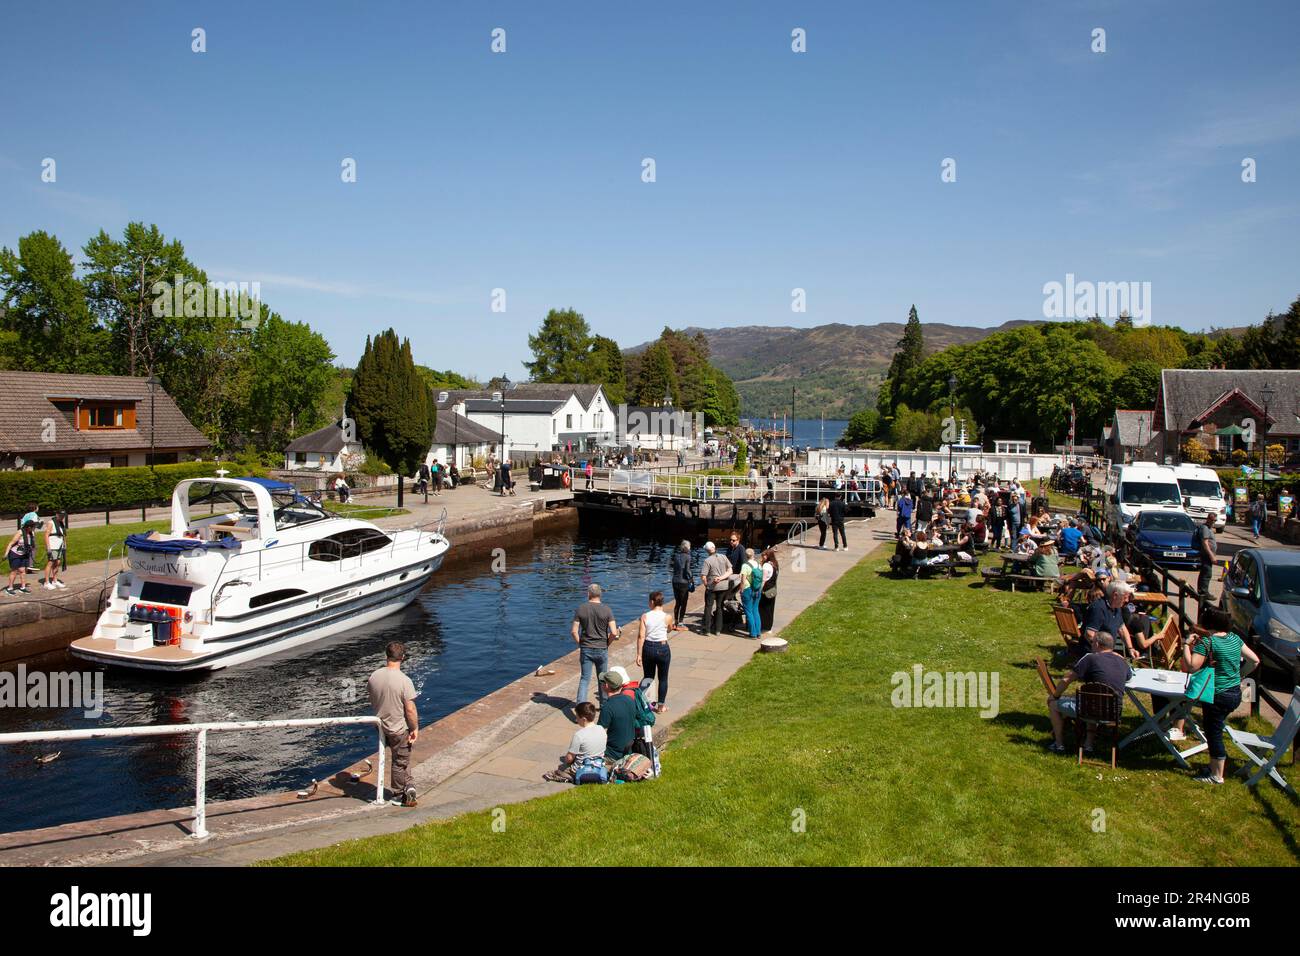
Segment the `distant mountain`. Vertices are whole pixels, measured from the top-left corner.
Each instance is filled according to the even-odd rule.
[[[683,330],[687,335],[703,334],[709,342],[712,362],[733,378],[741,398],[743,417],[779,416],[790,407],[792,386],[797,389],[796,417],[846,418],[860,409],[874,407],[877,389],[886,372],[904,328],[902,323],[850,325],[836,323],[808,328],[772,326],[746,326],[714,329],[690,328]],[[995,333],[1034,323],[1014,320],[992,329],[934,323],[922,323],[926,354],[957,344],[973,343]],[[636,352],[645,347],[644,343],[626,351]]]

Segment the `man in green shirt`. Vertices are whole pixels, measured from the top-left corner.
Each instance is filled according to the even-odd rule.
[[[635,702],[632,696],[622,693],[622,681],[620,675],[612,671],[607,671],[599,677],[607,692],[607,698],[602,704],[598,725],[606,730],[607,738],[605,753],[606,759],[616,761],[630,753],[635,733]]]

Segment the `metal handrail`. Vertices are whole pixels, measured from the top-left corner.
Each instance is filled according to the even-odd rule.
[[[197,735],[195,776],[194,826],[190,837],[197,839],[206,838],[209,834],[206,828],[206,752],[208,731],[219,732],[314,726],[371,724],[376,726],[378,734],[378,755],[376,771],[376,795],[372,805],[384,805],[384,734],[381,719],[375,716],[344,717],[307,718],[259,721],[221,722],[104,728],[89,730],[67,730],[0,734],[0,745],[30,743],[193,734]]]
[[[846,480],[843,487],[836,489],[824,486],[836,480],[836,475],[761,476],[755,480],[746,475],[659,475],[648,469],[628,469],[593,474],[591,489],[586,488],[585,475],[576,469],[571,469],[571,486],[577,488],[576,482],[581,478],[584,482],[582,490],[636,495],[688,502],[715,501],[758,503],[763,501],[791,504],[812,504],[830,495],[844,495],[846,500],[878,505],[883,485],[877,478],[857,477],[858,489],[851,491]]]

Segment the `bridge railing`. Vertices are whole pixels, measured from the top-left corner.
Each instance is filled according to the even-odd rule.
[[[754,478],[744,475],[664,474],[645,469],[629,469],[595,473],[590,480],[579,470],[573,469],[570,487],[579,492],[598,492],[699,503],[724,502],[814,504],[823,498],[844,497],[848,503],[879,504],[884,489],[877,479],[857,478],[855,487],[846,479],[838,479],[834,476],[760,476]]]

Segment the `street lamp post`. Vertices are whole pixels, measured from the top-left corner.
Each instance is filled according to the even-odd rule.
[[[1259,392],[1263,401],[1264,420],[1256,430],[1256,434],[1260,443],[1260,452],[1261,480],[1260,491],[1266,495],[1267,459],[1266,460],[1267,440],[1266,433],[1268,429],[1269,407],[1275,392],[1270,383],[1266,382]]]
[[[501,430],[500,434],[502,445],[502,458],[503,462],[506,460],[507,448],[506,436],[504,426],[506,403],[505,393],[511,387],[511,383],[507,376],[503,376],[502,380],[500,396],[501,422]]]
[[[949,389],[950,397],[950,417],[955,425],[955,394],[957,386],[957,381],[954,374],[950,374],[947,384]],[[951,482],[953,473],[953,439],[949,439],[949,458],[948,481]]]
[[[150,401],[150,443],[149,466],[152,473],[154,471],[155,461],[156,403],[156,389],[162,382],[151,372],[146,382],[149,389]]]

